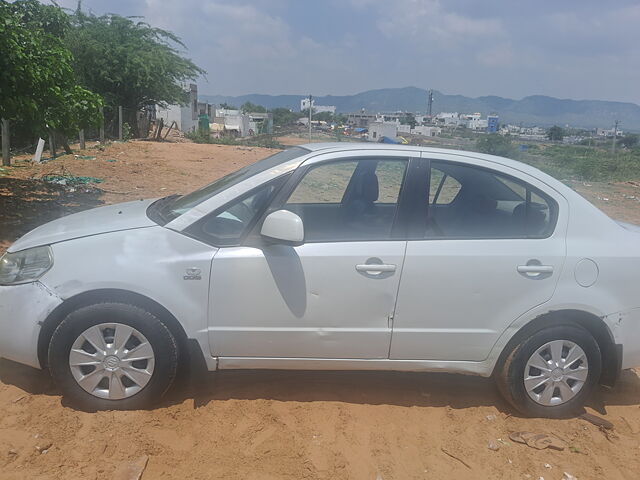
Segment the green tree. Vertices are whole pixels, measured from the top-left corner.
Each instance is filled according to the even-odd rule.
[[[242,112],[245,113],[266,113],[266,108],[260,105],[253,104],[252,102],[246,101],[241,107]]]
[[[78,129],[97,124],[100,120],[99,111],[101,100],[99,96],[76,84],[72,66],[73,58],[63,41],[70,27],[68,16],[57,6],[44,5],[34,0],[20,0],[13,3],[0,0],[0,117],[16,121],[28,126],[29,133],[44,136],[46,132],[56,131],[62,134],[75,133]]]
[[[177,36],[170,32],[139,21],[113,14],[97,16],[83,12],[79,7],[71,17],[73,34],[66,37],[66,42],[74,57],[73,65],[79,82],[84,86],[102,95],[107,105],[113,108],[124,106],[125,120],[137,134],[136,113],[145,107],[153,105],[185,104],[188,100],[183,86],[206,72],[184,57],[179,48],[186,48]]]
[[[237,110],[237,107],[228,103],[224,102],[219,105],[219,107],[222,109],[233,110]]]
[[[410,112],[406,112],[404,116],[401,121],[402,124],[408,124],[413,130],[417,124],[417,122],[414,114]]]
[[[547,131],[547,138],[552,141],[562,141],[565,135],[565,132],[563,128],[558,126],[554,125]]]
[[[333,123],[334,119],[334,115],[330,112],[326,112],[314,113],[313,115],[311,120],[324,121],[328,123]],[[307,111],[307,117],[308,115],[308,109]]]
[[[298,119],[303,116],[302,114],[297,112],[293,112],[287,108],[279,107],[272,110],[274,126],[281,127],[295,125]]]
[[[638,145],[640,138],[639,134],[627,134],[620,140],[621,144],[627,148],[632,148]]]
[[[342,123],[346,122],[346,116],[325,111],[326,112],[315,113],[314,111],[312,118],[313,121],[324,121],[328,123],[342,124]],[[296,119],[302,117],[308,118],[309,114],[309,110],[305,109],[298,114],[297,113]]]
[[[483,136],[476,141],[476,149],[480,152],[494,155],[505,156],[513,156],[515,152],[510,135],[501,135],[497,133],[491,133]]]

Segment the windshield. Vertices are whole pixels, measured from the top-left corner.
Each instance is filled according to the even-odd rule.
[[[275,154],[227,175],[195,191],[180,197],[167,197],[167,201],[159,201],[152,205],[157,209],[157,213],[164,223],[167,223],[181,215],[197,205],[228,188],[252,176],[309,153],[309,150],[299,147],[294,147]]]

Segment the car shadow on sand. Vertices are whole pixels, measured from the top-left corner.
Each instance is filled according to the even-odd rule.
[[[201,372],[180,380],[161,402],[153,408],[163,408],[193,399],[194,408],[201,408],[215,402],[229,400],[274,400],[284,402],[306,402],[325,401],[369,405],[389,405],[409,407],[448,407],[459,409],[482,406],[495,406],[498,410],[511,415],[520,416],[499,394],[492,379],[465,375],[440,373],[322,371],[232,370],[215,372]],[[42,371],[6,360],[0,359],[0,381],[5,384],[13,385],[33,395],[60,396],[47,371]],[[604,415],[608,406],[640,405],[640,377],[636,372],[627,370],[623,372],[615,389],[598,388],[586,405]],[[75,407],[62,398],[63,406]]]
[[[21,236],[36,227],[59,217],[98,206],[103,203],[100,199],[101,191],[94,187],[89,185],[74,186],[55,184],[33,179],[22,179],[11,177],[2,177],[0,181],[0,251]]]

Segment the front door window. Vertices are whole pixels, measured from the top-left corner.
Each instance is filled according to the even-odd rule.
[[[298,184],[285,203],[284,208],[296,213],[302,218],[305,228],[305,242],[349,241],[366,240],[389,240],[397,209],[400,193],[407,165],[407,160],[383,159],[379,160],[367,159],[366,160],[333,162],[319,165],[310,169]]]

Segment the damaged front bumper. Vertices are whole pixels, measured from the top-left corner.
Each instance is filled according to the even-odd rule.
[[[55,308],[62,303],[62,299],[39,282],[9,286],[0,286],[0,357],[37,368],[41,368],[38,356],[38,339],[42,323]]]

